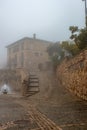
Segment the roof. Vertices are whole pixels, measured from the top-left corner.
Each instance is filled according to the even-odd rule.
[[[38,41],[45,42],[50,44],[54,42],[44,40],[31,38],[27,37],[25,37],[17,41],[6,46],[6,48],[8,48],[12,46],[17,43],[21,43],[19,42],[24,41],[27,39],[30,40],[34,40]]]

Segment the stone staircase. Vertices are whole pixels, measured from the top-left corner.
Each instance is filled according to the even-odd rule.
[[[39,92],[40,91],[39,88],[39,79],[37,75],[35,74],[30,74],[29,77],[29,84],[28,89],[26,93],[27,98],[29,96],[31,96]]]

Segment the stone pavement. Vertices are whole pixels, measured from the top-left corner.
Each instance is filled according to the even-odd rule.
[[[52,90],[52,94],[47,97],[41,97],[37,96],[37,95],[32,97],[26,98],[21,97],[16,95],[17,94],[9,95],[0,95],[0,130],[87,130],[87,101],[84,101],[77,97],[73,95],[64,88],[62,86],[58,85],[58,88]]]
[[[49,119],[43,114],[42,114],[33,107],[32,105],[28,104],[22,100],[19,99],[21,98],[13,97],[12,97],[8,95],[0,95],[0,130],[62,130],[61,128],[57,126],[54,122]]]
[[[64,130],[87,130],[87,101],[85,101],[79,98],[71,93],[66,89],[58,83],[57,82],[57,87],[56,85],[52,87],[54,88],[49,96],[50,97],[45,97],[44,95],[41,99],[41,97],[34,96],[28,99],[27,102],[30,102],[28,103],[34,104],[35,107],[42,113],[51,120],[57,125]]]
[[[8,95],[0,95],[0,130],[27,130],[27,128],[34,128],[38,125],[35,123],[31,124],[28,114],[28,113],[21,105],[16,103],[15,100],[17,100],[17,98],[14,98]]]
[[[64,130],[87,130],[87,103],[84,101],[85,102],[81,101],[77,101],[75,102],[71,102],[64,104],[63,104],[59,106],[55,105],[50,105],[52,104],[47,105],[46,103],[44,104],[39,105],[38,107],[40,111],[41,112],[43,113],[49,118],[53,121]]]

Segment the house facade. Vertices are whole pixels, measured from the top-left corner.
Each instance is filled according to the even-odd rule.
[[[49,63],[50,61],[49,55],[48,55],[47,51],[47,47],[51,44],[53,43],[51,42],[49,42],[44,40],[36,39],[35,33],[33,37],[34,38],[30,38],[26,37],[7,46],[7,65],[9,69],[20,68],[26,68],[30,70],[31,71],[38,70],[41,66],[42,65],[45,63]]]

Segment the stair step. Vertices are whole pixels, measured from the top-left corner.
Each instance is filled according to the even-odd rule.
[[[39,80],[37,79],[30,79],[29,82],[39,82]]]
[[[38,77],[30,77],[29,80],[36,79],[38,80]]]
[[[28,75],[31,76],[36,76],[38,75],[32,74]]]
[[[40,84],[37,82],[32,82],[30,83],[29,81],[29,86],[36,86]]]
[[[39,90],[37,91],[29,91],[25,94],[30,94],[34,93],[39,92]]]
[[[32,94],[38,92],[39,92],[39,88],[37,91],[31,90],[25,93],[28,94]]]
[[[26,97],[32,96],[33,95],[39,92],[33,92],[35,93],[30,94],[32,93],[26,94]]]
[[[29,88],[38,88],[40,86],[38,85],[36,86],[29,86]]]
[[[30,91],[25,94],[33,94],[37,92],[35,91]]]
[[[34,88],[29,88],[28,92],[35,91],[39,91],[39,87],[32,87]]]
[[[36,76],[31,76],[28,78],[37,78],[38,80],[38,77]]]
[[[38,76],[34,73],[31,72],[29,76],[29,87],[27,92],[26,93],[26,97],[31,96],[39,92],[39,80]]]
[[[37,81],[30,81],[29,84],[39,84],[39,82]]]

